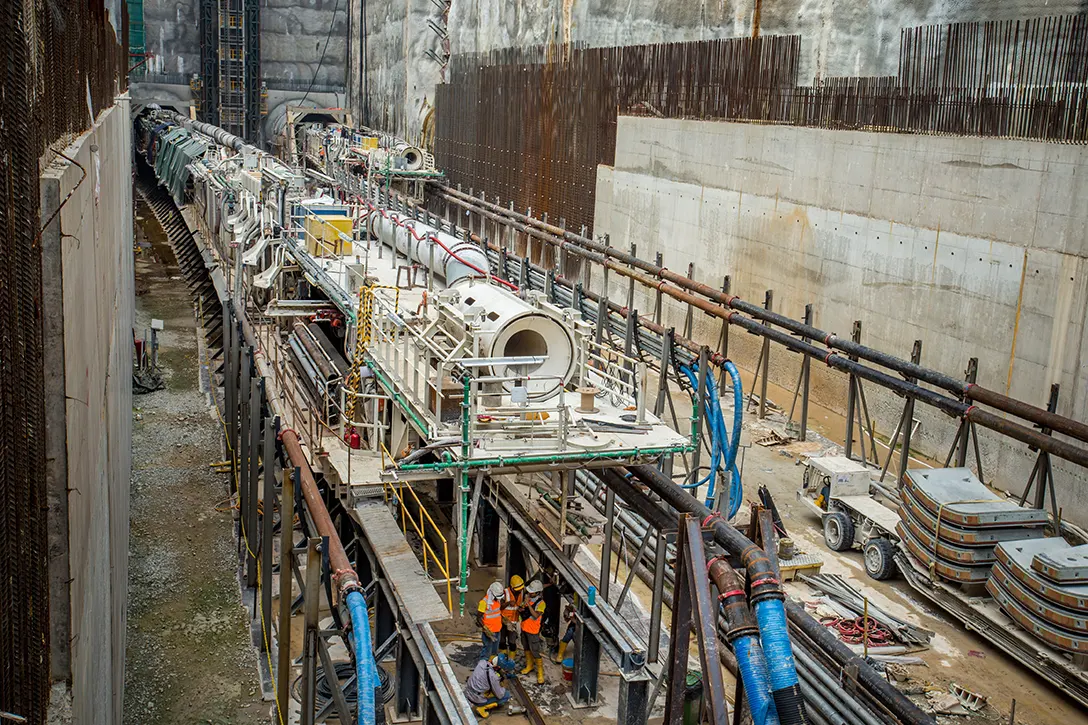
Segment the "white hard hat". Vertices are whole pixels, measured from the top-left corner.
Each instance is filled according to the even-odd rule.
[[[542,583],[538,580],[533,580],[528,584],[526,589],[529,594],[537,594],[541,593],[543,588]]]
[[[501,582],[496,581],[491,584],[488,589],[488,593],[492,598],[496,598],[500,597],[503,593],[504,589]]]

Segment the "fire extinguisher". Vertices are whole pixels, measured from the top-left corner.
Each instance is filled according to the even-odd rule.
[[[361,437],[355,428],[353,426],[345,436],[345,440],[351,449],[361,449]]]

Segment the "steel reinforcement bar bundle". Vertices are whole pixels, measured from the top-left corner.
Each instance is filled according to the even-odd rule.
[[[440,187],[441,198],[579,257],[598,264],[715,317],[825,363],[829,367],[851,374],[902,395],[938,408],[950,416],[959,417],[1087,468],[1088,449],[1046,434],[978,407],[978,402],[1035,425],[1088,443],[1088,428],[1086,424],[872,348],[774,312],[587,237],[500,206],[449,187]],[[899,377],[861,363],[861,359],[903,376]],[[924,382],[956,396],[921,387]],[[823,347],[805,340],[819,340]]]

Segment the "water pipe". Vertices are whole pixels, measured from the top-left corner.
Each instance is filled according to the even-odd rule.
[[[284,450],[293,466],[300,471],[301,487],[306,507],[318,532],[328,543],[329,564],[342,601],[346,603],[352,620],[356,654],[358,702],[358,721],[360,725],[373,725],[375,716],[373,691],[377,681],[369,625],[369,618],[359,579],[347,555],[335,526],[330,516],[296,432],[291,429],[284,429],[280,435]]]
[[[708,566],[708,574],[717,587],[728,626],[726,637],[734,651],[754,725],[778,725],[779,721],[771,693],[771,686],[766,662],[759,638],[759,631],[747,602],[741,579],[723,558],[719,557],[711,560]]]
[[[347,593],[346,602],[353,625],[356,666],[357,700],[357,725],[375,725],[375,688],[377,681],[366,602],[361,591],[357,589]]]

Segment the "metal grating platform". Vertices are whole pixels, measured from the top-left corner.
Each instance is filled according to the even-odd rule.
[[[435,585],[424,570],[396,521],[384,503],[375,501],[358,504],[354,509],[355,514],[387,580],[391,586],[405,616],[412,623],[427,623],[450,618],[450,613],[435,590]]]

